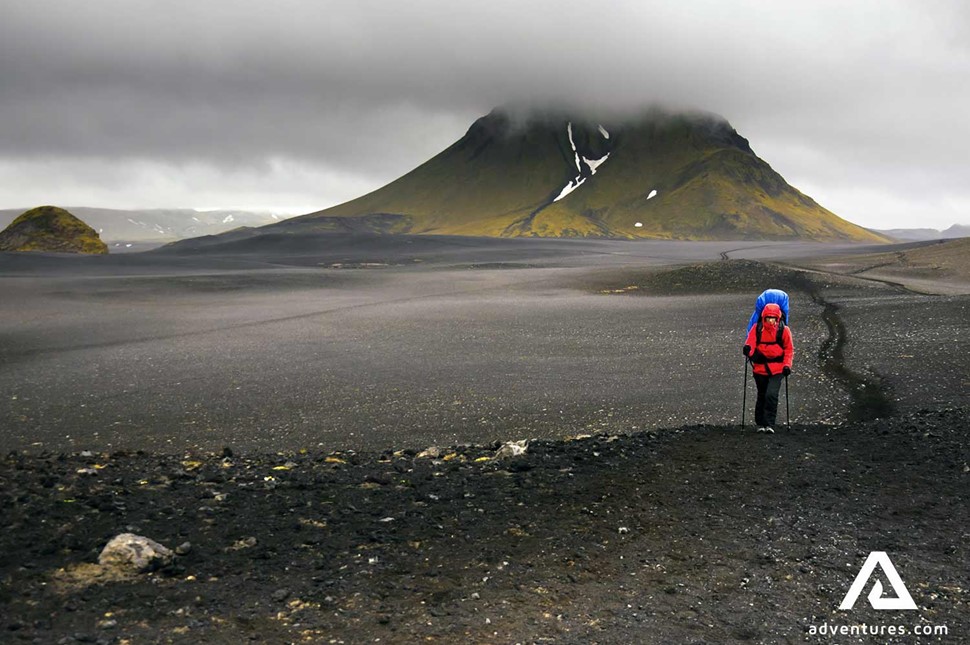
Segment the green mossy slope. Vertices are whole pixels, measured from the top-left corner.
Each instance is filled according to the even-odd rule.
[[[378,190],[344,204],[269,227],[299,227],[336,218],[396,217],[399,224],[387,232],[503,236],[586,236],[689,239],[797,239],[880,242],[887,239],[836,216],[788,184],[777,172],[755,155],[749,145],[723,118],[708,114],[672,114],[653,109],[634,119],[611,123],[553,114],[534,114],[518,120],[498,110],[478,120],[459,141],[414,170]],[[557,201],[564,187],[579,175],[584,183]],[[609,155],[592,173],[588,162]]]
[[[108,254],[108,248],[95,230],[64,209],[48,205],[34,208],[18,216],[4,231],[0,232],[0,251],[21,252],[52,252],[94,254]]]

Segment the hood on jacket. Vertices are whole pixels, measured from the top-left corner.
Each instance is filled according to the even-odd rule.
[[[779,319],[782,319],[782,314],[781,309],[778,304],[770,303],[766,304],[762,312],[762,320],[769,316],[773,316]]]

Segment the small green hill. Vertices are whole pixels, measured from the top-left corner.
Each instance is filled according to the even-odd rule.
[[[519,118],[497,109],[474,123],[463,138],[416,169],[376,191],[341,205],[263,228],[294,231],[300,227],[323,230],[348,229],[347,219],[357,220],[354,227],[392,233],[521,236],[705,239],[806,239],[824,241],[888,241],[883,237],[840,218],[797,190],[754,153],[748,143],[721,117],[704,113],[668,113],[655,108],[638,117],[613,122],[560,114],[535,113]]]
[[[0,233],[0,251],[27,251],[96,254],[108,254],[108,249],[95,230],[64,209],[48,205],[34,208],[20,215],[4,230]]]

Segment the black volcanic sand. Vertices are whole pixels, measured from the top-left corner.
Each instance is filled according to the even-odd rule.
[[[85,266],[69,258],[0,258],[0,423],[7,456],[0,465],[0,595],[2,642],[477,642],[634,643],[965,642],[970,628],[966,604],[968,456],[967,298],[916,295],[876,281],[794,271],[776,262],[795,251],[786,245],[579,244],[550,247],[488,245],[474,253],[408,254],[398,239],[393,254],[365,239],[359,253],[327,253],[269,267],[253,257],[177,258],[147,253]],[[790,290],[797,352],[790,402],[795,424],[771,436],[740,430],[741,334],[756,293],[770,285]],[[888,551],[920,609],[908,612],[871,611],[863,594],[851,613],[836,609],[869,551]],[[174,566],[127,580],[107,579],[92,566],[105,542],[128,530],[173,546],[192,544]],[[949,637],[810,637],[811,625],[946,625]],[[525,456],[496,460],[498,441],[532,438]],[[430,444],[442,447],[438,458],[417,456]],[[742,255],[759,261],[694,262]],[[420,241],[436,253],[447,243]]]
[[[556,438],[579,432],[625,432],[695,423],[739,422],[745,365],[738,350],[754,296],[767,284],[791,290],[798,356],[789,399],[793,419],[834,424],[850,414],[853,401],[843,377],[816,357],[833,334],[820,291],[787,283],[767,264],[731,262],[659,273],[665,265],[733,253],[731,245],[710,243],[651,245],[557,242],[552,248],[499,244],[478,249],[446,241],[426,252],[405,253],[402,240],[385,250],[370,241],[317,257],[319,266],[261,266],[254,256],[199,258],[140,253],[87,264],[64,258],[10,258],[0,282],[0,349],[0,449],[216,451],[226,444],[238,449],[272,451],[290,448],[379,450],[389,446],[476,442],[527,437]],[[626,288],[630,274],[668,286],[645,297],[602,293]],[[855,280],[846,293],[896,295],[890,287]],[[746,250],[778,255],[780,245],[765,245]]]
[[[768,436],[721,426],[695,426],[663,432],[532,443],[524,456],[495,461],[491,445],[445,448],[435,460],[413,452],[252,455],[10,455],[0,463],[0,504],[7,527],[0,537],[4,642],[336,642],[773,643],[832,642],[829,637],[808,637],[811,625],[945,625],[948,639],[862,638],[851,642],[965,642],[970,629],[965,576],[968,562],[967,408],[916,413],[838,427],[800,426]],[[173,548],[189,541],[191,548],[174,565],[130,580],[99,582],[90,565],[108,539],[124,529],[147,535]],[[869,609],[864,595],[852,612],[835,611],[868,553],[887,550],[920,611],[879,612]]]

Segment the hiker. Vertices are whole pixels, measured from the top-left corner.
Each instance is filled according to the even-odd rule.
[[[773,427],[776,422],[779,393],[782,380],[790,374],[794,353],[792,335],[789,327],[783,322],[781,306],[774,303],[767,303],[762,310],[760,322],[749,330],[743,349],[743,354],[750,360],[757,389],[757,398],[755,412],[755,420],[759,432],[774,433]]]
[[[782,320],[785,325],[789,325],[789,296],[785,291],[777,289],[767,289],[760,294],[756,301],[754,310],[749,320],[748,330],[755,326],[760,320],[765,306],[772,303],[778,305],[781,311]]]

